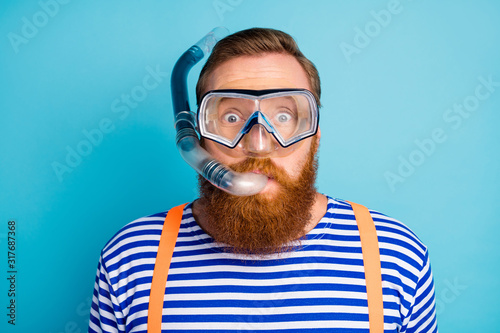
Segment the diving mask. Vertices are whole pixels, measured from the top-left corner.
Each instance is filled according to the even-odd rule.
[[[201,136],[216,142],[230,149],[223,149],[227,152],[237,147],[245,153],[250,154],[272,154],[282,156],[294,150],[291,146],[300,141],[316,134],[318,127],[319,115],[317,103],[312,93],[304,89],[279,89],[259,90],[225,89],[209,91],[202,97],[198,112],[198,127]]]

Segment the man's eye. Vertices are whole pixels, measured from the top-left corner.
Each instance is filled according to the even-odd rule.
[[[226,122],[231,123],[235,123],[239,121],[240,121],[240,117],[236,114],[232,113],[228,113],[223,116],[223,120]]]
[[[291,115],[287,113],[281,112],[276,115],[276,120],[280,123],[285,123],[293,119]]]

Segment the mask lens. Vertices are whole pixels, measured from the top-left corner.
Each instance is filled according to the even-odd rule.
[[[229,142],[233,142],[243,128],[246,122],[253,112],[254,108],[254,101],[250,99],[232,97],[214,96],[207,100],[203,119],[207,132],[214,136],[221,138]]]
[[[289,96],[273,97],[262,100],[261,105],[261,109],[264,115],[270,120],[271,124],[275,130],[281,137],[285,143],[290,141],[310,128],[311,122],[311,111],[306,97],[301,95],[291,95]]]

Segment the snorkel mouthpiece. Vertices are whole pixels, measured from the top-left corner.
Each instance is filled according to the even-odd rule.
[[[215,186],[231,194],[239,196],[247,196],[259,193],[266,185],[268,180],[267,177],[261,174],[249,173],[239,173],[232,170],[215,159],[204,149],[200,146],[193,114],[190,109],[188,97],[187,82],[187,77],[190,69],[206,55],[210,53],[217,41],[228,34],[228,29],[221,27],[217,27],[209,33],[197,43],[188,49],[177,61],[173,69],[171,79],[171,87],[175,122],[177,146],[181,155],[185,161],[207,180]]]

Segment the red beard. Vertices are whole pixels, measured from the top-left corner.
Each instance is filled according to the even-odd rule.
[[[312,218],[312,210],[316,197],[315,181],[318,167],[316,154],[318,146],[317,140],[314,139],[308,159],[297,180],[292,180],[285,171],[278,167],[269,159],[251,158],[229,167],[238,172],[245,172],[258,170],[279,183],[279,190],[273,194],[271,198],[261,194],[243,197],[231,195],[215,187],[202,177],[198,176],[200,191],[200,196],[203,202],[204,214],[210,234],[216,242],[224,244],[227,251],[240,254],[256,254],[261,256],[289,251],[300,245],[300,238],[304,236],[305,228]]]

